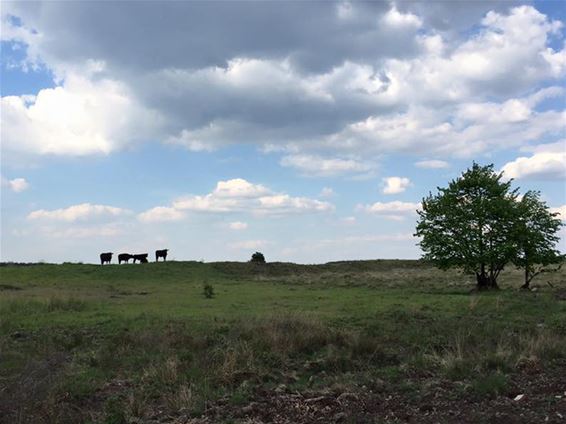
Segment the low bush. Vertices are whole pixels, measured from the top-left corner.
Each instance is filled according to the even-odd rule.
[[[203,286],[203,294],[205,298],[209,299],[214,297],[214,289],[212,285],[208,283],[204,283]]]
[[[255,252],[252,256],[250,262],[253,263],[261,264],[265,264],[266,262],[264,255],[260,252]]]

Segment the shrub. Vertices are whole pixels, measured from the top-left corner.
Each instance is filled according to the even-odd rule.
[[[260,252],[255,252],[252,256],[250,262],[255,263],[263,264],[267,262],[266,261],[264,255]]]
[[[203,293],[204,297],[209,299],[214,297],[214,290],[213,286],[209,283],[204,283],[203,286]]]
[[[507,389],[508,385],[508,381],[507,377],[503,374],[499,373],[493,373],[477,378],[472,384],[472,388],[473,392],[481,397],[490,398],[494,398],[500,395],[504,394]]]

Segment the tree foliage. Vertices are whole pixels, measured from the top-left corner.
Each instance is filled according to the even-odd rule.
[[[525,274],[523,288],[529,288],[530,283],[535,276],[551,270],[548,266],[554,264],[561,264],[564,258],[555,247],[560,239],[557,234],[562,225],[557,213],[551,213],[545,202],[540,199],[540,193],[536,191],[528,191],[516,205],[515,233],[514,238],[516,242],[515,255],[512,262],[517,266],[524,269]]]
[[[266,263],[266,261],[264,255],[260,252],[255,252],[252,256],[250,262],[255,263],[262,264]]]
[[[447,188],[438,188],[438,195],[431,194],[423,200],[415,235],[421,237],[420,246],[424,253],[424,258],[433,262],[441,268],[460,267],[466,272],[476,274],[478,288],[497,288],[497,277],[506,264],[512,259],[514,251],[513,237],[514,225],[513,213],[517,197],[517,190],[512,190],[510,181],[506,182],[502,180],[502,175],[495,172],[492,165],[482,166],[474,163],[462,176],[450,182]]]
[[[432,262],[442,269],[459,267],[468,273],[475,274],[479,289],[496,288],[498,275],[509,262],[525,269],[525,288],[536,275],[547,270],[546,266],[562,262],[564,257],[554,248],[559,240],[557,233],[562,224],[540,198],[540,192],[529,191],[519,200],[518,189],[511,189],[511,181],[504,181],[501,173],[494,172],[493,165],[481,166],[475,163],[472,167],[464,172],[460,177],[450,182],[447,188],[438,188],[438,194],[430,194],[423,200],[415,235],[421,238],[420,246],[424,253],[423,258]]]

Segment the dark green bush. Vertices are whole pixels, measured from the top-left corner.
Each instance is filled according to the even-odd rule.
[[[209,299],[214,297],[214,289],[212,285],[208,283],[204,283],[203,286],[203,293],[204,297]]]
[[[266,261],[264,255],[260,252],[255,252],[252,256],[250,262],[254,263],[258,263],[262,264],[266,263]]]

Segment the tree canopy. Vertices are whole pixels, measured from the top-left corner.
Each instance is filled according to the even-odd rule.
[[[438,188],[438,194],[430,194],[423,199],[415,234],[420,237],[420,246],[424,253],[423,258],[432,262],[442,269],[460,266],[465,272],[475,274],[479,289],[496,288],[499,275],[507,263],[512,262],[519,266],[527,266],[529,275],[534,275],[534,263],[549,263],[556,262],[558,252],[553,248],[558,240],[556,234],[561,225],[534,192],[529,192],[519,201],[518,189],[511,189],[511,181],[505,181],[502,174],[494,171],[493,165],[481,166],[475,163],[459,177],[449,183],[447,188]]]
[[[265,256],[260,252],[254,252],[256,253],[252,254],[250,262],[259,264],[263,264],[266,263]]]
[[[560,263],[564,258],[555,247],[560,238],[557,234],[562,225],[557,213],[551,213],[545,202],[540,199],[540,193],[536,191],[528,191],[517,204],[516,211],[515,232],[514,239],[516,243],[515,255],[512,260],[514,264],[524,269],[525,273],[523,288],[529,288],[529,284],[535,276],[548,270],[547,266],[553,264]]]

